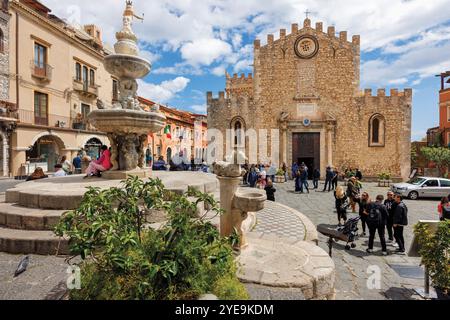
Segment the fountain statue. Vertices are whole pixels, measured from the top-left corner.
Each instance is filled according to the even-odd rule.
[[[105,57],[104,63],[105,69],[119,79],[119,99],[110,106],[102,101],[97,102],[99,109],[91,112],[88,116],[89,122],[99,130],[106,133],[111,143],[112,163],[112,170],[104,173],[103,177],[109,179],[123,179],[130,175],[134,175],[142,178],[147,177],[148,172],[143,170],[144,162],[144,148],[148,133],[160,132],[165,123],[165,116],[155,107],[149,112],[143,111],[137,97],[138,84],[136,80],[145,77],[151,70],[150,62],[139,56],[138,40],[132,29],[132,22],[134,18],[143,20],[134,13],[132,1],[127,0],[123,18],[123,25],[122,30],[116,33],[117,42],[114,46],[115,53]]]

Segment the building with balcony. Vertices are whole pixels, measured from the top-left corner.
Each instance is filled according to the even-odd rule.
[[[166,115],[166,123],[165,128],[158,133],[153,134],[149,134],[147,147],[150,152],[156,159],[162,156],[167,163],[176,154],[183,153],[183,157],[187,159],[194,159],[200,162],[206,159],[207,141],[207,119],[206,115],[195,114],[190,112],[175,109],[167,106],[159,105],[159,109]],[[139,97],[141,103],[143,108],[148,110],[155,106],[156,103],[145,98]]]
[[[436,76],[440,78],[439,105],[440,122],[439,126],[439,130],[441,135],[440,139],[443,145],[448,146],[450,145],[450,71],[446,71]]]
[[[109,144],[106,135],[96,131],[87,123],[86,117],[96,106],[98,98],[109,105],[117,95],[118,82],[104,68],[103,63],[104,57],[112,52],[102,41],[102,34],[100,28],[94,25],[72,26],[51,13],[51,9],[36,0],[9,0],[6,12],[9,17],[9,30],[2,33],[8,35],[10,42],[4,46],[9,48],[9,86],[8,90],[9,100],[4,97],[0,99],[7,100],[14,105],[17,121],[17,127],[11,138],[11,176],[23,176],[29,174],[38,165],[51,172],[56,162],[64,155],[71,159],[83,148],[87,148],[93,157],[97,156],[98,147],[103,143]]]

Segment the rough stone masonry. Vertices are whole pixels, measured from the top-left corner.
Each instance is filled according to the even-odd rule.
[[[261,45],[260,40],[254,40],[254,74],[226,76],[226,92],[219,92],[219,98],[214,98],[211,92],[207,92],[208,127],[220,130],[223,135],[223,145],[227,140],[248,152],[252,149],[253,128],[257,133],[266,128],[268,137],[267,156],[271,155],[271,138],[279,149],[279,162],[290,165],[294,162],[303,161],[310,167],[320,168],[323,177],[328,164],[342,170],[349,167],[361,169],[366,177],[374,177],[383,172],[389,172],[396,179],[406,179],[410,173],[412,89],[401,91],[392,88],[388,96],[385,89],[379,89],[374,94],[371,89],[360,91],[360,37],[355,34],[349,42],[346,31],[339,32],[338,37],[334,27],[330,27],[324,32],[322,23],[317,23],[314,29],[307,18],[301,30],[297,24],[292,24],[291,33],[286,35],[286,29],[281,29],[279,39],[275,40],[273,35],[267,35],[267,45]],[[262,145],[259,140],[257,153],[261,156]],[[279,130],[275,136],[272,132],[273,128]],[[227,139],[227,129],[232,129]]]

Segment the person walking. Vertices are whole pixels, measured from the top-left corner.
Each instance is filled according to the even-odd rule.
[[[281,169],[282,169],[284,173],[285,181],[286,183],[288,180],[288,168],[286,164],[286,163],[283,162]]]
[[[331,190],[332,185],[332,181],[334,174],[330,166],[329,165],[326,169],[325,183],[324,187],[323,192],[327,192],[326,191],[328,185],[328,192],[332,191]]]
[[[307,192],[307,193],[311,193],[309,191],[308,180],[308,172],[305,166],[301,166],[300,171],[300,193],[304,193],[303,190],[303,188],[304,186]]]
[[[362,226],[362,232],[361,236],[366,236],[366,225],[367,217],[369,210],[369,206],[371,202],[370,198],[368,193],[364,192],[361,196],[359,208],[359,214]]]
[[[264,189],[265,189],[268,201],[272,201],[275,202],[275,195],[276,190],[273,186],[273,183],[271,179],[268,179],[267,184]]]
[[[388,212],[388,215],[386,227],[388,235],[388,241],[389,239],[391,245],[394,245],[395,241],[394,242],[393,229],[393,220],[396,204],[395,200],[394,199],[394,193],[390,190],[387,194],[387,198],[384,202],[384,204]]]
[[[294,162],[291,169],[292,179],[295,180],[296,180],[297,175],[299,167],[297,163],[295,162]]]
[[[397,204],[395,210],[393,222],[394,236],[397,243],[399,247],[395,252],[401,255],[405,255],[405,243],[403,234],[404,230],[404,227],[408,225],[408,211],[407,207],[402,200],[402,195],[396,195],[395,200]]]
[[[347,195],[346,195],[343,187],[339,185],[334,192],[335,201],[335,205],[338,219],[338,226],[342,226],[341,221],[342,220],[343,220],[345,225],[347,218],[347,209],[349,204]]]
[[[378,232],[379,237],[382,248],[382,255],[386,256],[388,254],[387,249],[385,237],[385,229],[388,217],[388,212],[386,208],[383,203],[384,198],[382,195],[378,195],[375,202],[368,205],[367,218],[366,222],[369,229],[369,242],[368,246],[367,253],[372,254],[373,250],[375,235]]]
[[[320,171],[318,168],[315,168],[313,171],[313,184],[314,190],[318,189],[319,187]]]
[[[356,203],[359,202],[359,190],[356,185],[356,179],[353,175],[348,181],[347,186],[347,196],[349,197],[352,210],[353,213],[356,213]]]
[[[336,190],[336,189],[338,185],[339,175],[339,171],[335,168],[333,171],[333,176],[331,184],[332,184],[332,189],[335,190]]]
[[[74,157],[72,161],[72,166],[73,164],[75,174],[81,174],[82,172],[82,160],[81,155],[79,152],[76,157]]]
[[[249,185],[251,188],[255,188],[256,187],[256,183],[258,179],[258,175],[256,171],[256,167],[254,164],[250,166],[248,180]]]

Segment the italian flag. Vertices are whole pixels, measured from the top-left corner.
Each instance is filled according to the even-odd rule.
[[[167,125],[164,130],[164,134],[165,134],[167,138],[172,139],[172,137],[170,131],[170,125]]]

